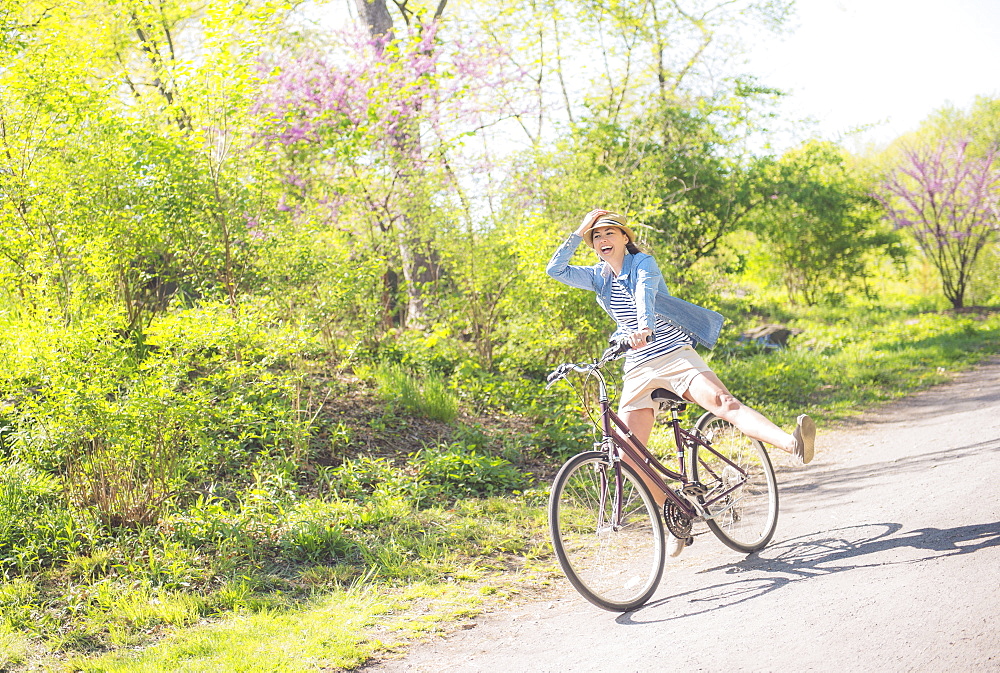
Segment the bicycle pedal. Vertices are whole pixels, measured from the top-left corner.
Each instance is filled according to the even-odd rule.
[[[685,547],[687,547],[692,546],[694,542],[694,536],[690,536],[686,538],[685,543]]]
[[[683,494],[690,497],[696,497],[703,496],[709,491],[706,487],[700,483],[696,482],[691,482],[684,485],[682,489]]]

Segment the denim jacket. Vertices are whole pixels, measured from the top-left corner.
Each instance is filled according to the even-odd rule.
[[[625,254],[621,274],[617,277],[626,284],[636,301],[639,329],[653,329],[657,315],[690,336],[696,342],[710,349],[714,347],[718,339],[724,319],[722,315],[716,312],[671,296],[654,258],[647,253]],[[569,261],[583,239],[574,232],[555,252],[549,262],[546,270],[549,276],[570,286],[595,292],[598,304],[613,317],[610,306],[612,285],[614,273],[610,266],[602,261],[590,267],[570,265]],[[620,327],[613,336],[618,336],[622,331]]]

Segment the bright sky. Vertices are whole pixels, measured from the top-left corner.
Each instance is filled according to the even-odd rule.
[[[781,109],[794,118],[813,118],[817,123],[815,135],[834,140],[843,140],[849,149],[859,149],[862,142],[885,143],[914,128],[932,112],[948,103],[966,109],[978,95],[1000,96],[1000,0],[796,0],[797,11],[788,35],[759,46],[751,54],[749,68],[766,84],[792,93]],[[845,138],[853,128],[877,124],[854,141]]]

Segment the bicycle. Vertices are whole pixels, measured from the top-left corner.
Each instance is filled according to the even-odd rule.
[[[764,548],[773,536],[777,523],[778,495],[774,471],[764,445],[707,411],[690,430],[682,429],[679,416],[688,403],[665,388],[652,393],[662,410],[669,410],[679,469],[667,469],[631,432],[611,408],[602,366],[623,356],[630,346],[621,340],[613,343],[594,363],[563,363],[547,376],[549,387],[574,371],[598,378],[602,439],[593,449],[570,458],[555,476],[548,505],[551,539],[561,567],[576,590],[592,603],[607,610],[623,612],[637,608],[649,600],[662,577],[665,559],[664,526],[685,544],[693,542],[692,525],[703,521],[719,540],[736,551],[748,553]],[[666,495],[662,509],[656,505],[647,481]],[[680,482],[672,489],[667,482]]]

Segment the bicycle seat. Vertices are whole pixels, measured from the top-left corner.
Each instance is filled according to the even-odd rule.
[[[661,388],[657,388],[650,394],[653,401],[658,403],[661,410],[665,410],[669,409],[673,410],[682,411],[686,410],[686,401],[667,389]]]

